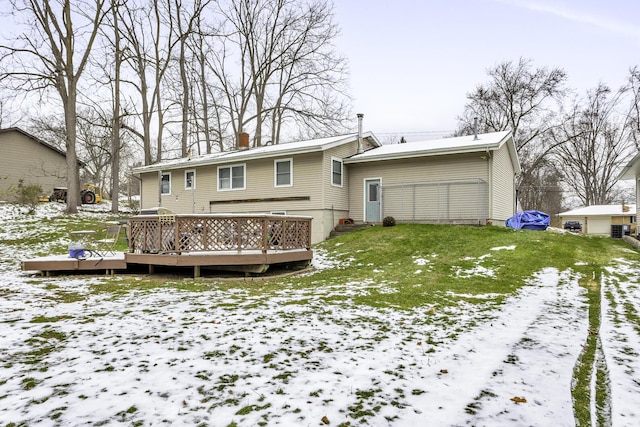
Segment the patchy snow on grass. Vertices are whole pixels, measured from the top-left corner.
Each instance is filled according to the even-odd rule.
[[[209,290],[193,291],[164,288],[146,291],[100,292],[95,286],[107,280],[136,281],[135,275],[114,278],[75,276],[37,277],[20,271],[15,252],[25,255],[31,249],[2,245],[0,249],[0,419],[3,425],[145,425],[286,426],[329,425],[414,426],[454,426],[575,425],[571,393],[573,369],[589,333],[587,301],[576,273],[548,268],[529,278],[518,292],[504,300],[504,295],[487,292],[469,295],[447,291],[441,295],[453,304],[424,306],[411,310],[356,305],[352,299],[376,292],[393,292],[393,286],[375,278],[355,281],[348,278],[307,288],[287,287],[262,295],[248,289],[209,286]],[[640,361],[640,291],[640,263],[614,259],[609,269],[602,274],[602,323],[600,338],[609,376],[613,427],[640,425]],[[3,239],[17,238],[33,220],[0,206]],[[339,268],[350,255],[315,251],[315,269]],[[466,261],[482,268],[492,258],[487,255]],[[416,266],[429,267],[428,259],[436,254],[414,258]]]
[[[506,250],[514,250],[516,249],[516,245],[511,245],[507,246],[504,246],[494,247],[489,250],[495,251]]]

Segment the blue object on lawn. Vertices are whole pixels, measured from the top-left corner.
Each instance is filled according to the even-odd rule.
[[[546,213],[534,210],[529,210],[527,211],[518,212],[514,215],[506,220],[506,226],[511,228],[518,229],[541,230],[545,230],[550,224],[550,216]]]

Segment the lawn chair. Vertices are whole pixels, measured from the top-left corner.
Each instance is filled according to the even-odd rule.
[[[109,224],[107,227],[103,238],[95,241],[94,243],[96,246],[96,251],[103,255],[115,255],[115,247],[119,238],[120,233],[122,226],[121,224]]]

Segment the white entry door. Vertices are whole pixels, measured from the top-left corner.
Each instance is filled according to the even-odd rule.
[[[377,178],[375,179],[369,179],[365,180],[365,221],[376,223],[381,222],[381,179]]]

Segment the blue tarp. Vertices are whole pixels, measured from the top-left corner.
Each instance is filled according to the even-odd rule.
[[[517,229],[546,230],[550,223],[550,216],[546,213],[534,210],[527,211],[518,212],[513,216],[506,220],[506,226],[512,228]]]

